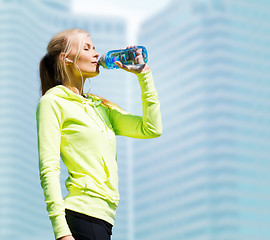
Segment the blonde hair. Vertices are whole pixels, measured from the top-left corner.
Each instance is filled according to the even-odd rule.
[[[70,30],[63,31],[55,35],[50,41],[47,47],[47,52],[45,56],[41,59],[39,68],[40,72],[42,95],[46,94],[46,91],[55,86],[62,84],[63,79],[66,77],[69,79],[67,72],[65,61],[61,61],[60,57],[59,57],[61,53],[64,53],[64,59],[68,56],[71,51],[72,47],[74,44],[75,40],[77,40],[78,44],[77,48],[78,50],[74,60],[75,65],[82,51],[85,38],[90,35],[88,32],[80,29],[68,29]]]

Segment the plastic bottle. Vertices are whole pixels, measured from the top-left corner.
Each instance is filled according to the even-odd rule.
[[[142,55],[145,63],[147,63],[148,59],[148,56],[146,48],[143,46],[135,46],[137,47],[127,49],[119,50],[113,50],[108,52],[108,53],[101,55],[101,56],[98,62],[102,67],[109,69],[114,69],[119,68],[115,63],[115,61],[119,61],[124,64],[127,65],[136,65],[135,61],[136,53],[135,53],[137,49],[142,49]]]

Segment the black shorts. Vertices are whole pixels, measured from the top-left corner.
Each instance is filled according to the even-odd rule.
[[[112,231],[112,225],[109,223],[103,220],[96,218],[83,214],[71,210],[65,209],[66,215],[66,219],[73,236],[76,240],[109,240],[111,239]]]

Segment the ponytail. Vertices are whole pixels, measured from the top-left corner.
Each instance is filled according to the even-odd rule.
[[[58,78],[57,69],[56,70],[57,63],[56,59],[52,56],[48,54],[47,54],[41,59],[39,67],[41,84],[42,94],[43,95],[51,88],[61,84],[61,80]]]

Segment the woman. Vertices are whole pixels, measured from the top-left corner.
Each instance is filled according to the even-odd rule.
[[[87,31],[76,29],[71,29],[55,35],[48,44],[47,53],[40,62],[40,72],[42,95],[37,110],[37,122],[40,176],[49,215],[56,239],[67,240],[104,240],[110,238],[116,210],[119,201],[115,135],[122,135],[137,138],[151,138],[160,136],[162,129],[159,103],[149,66],[143,62],[142,54],[137,50],[136,55],[136,60],[139,65],[127,66],[119,62],[115,63],[122,69],[137,75],[142,90],[143,112],[142,117],[129,114],[111,102],[93,95],[84,95],[82,91],[86,79],[99,75],[98,55]],[[59,177],[60,173],[60,155],[67,168],[69,175],[66,181],[66,186],[69,193],[64,201],[62,197]]]

